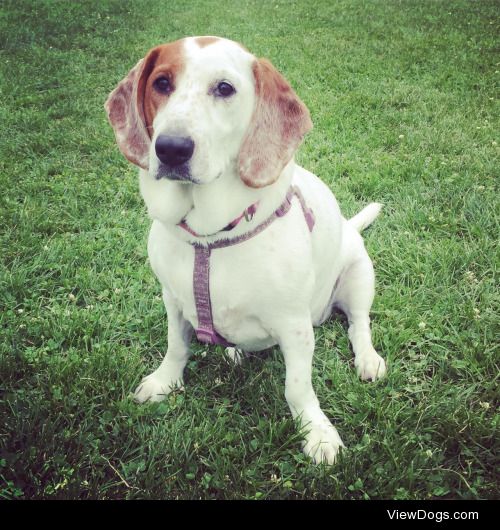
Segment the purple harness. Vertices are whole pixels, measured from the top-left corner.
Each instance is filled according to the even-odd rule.
[[[196,242],[192,244],[195,250],[195,255],[193,275],[193,287],[198,323],[196,334],[199,341],[213,345],[234,346],[221,336],[214,328],[211,304],[209,281],[210,263],[210,257],[212,250],[235,245],[248,240],[260,233],[278,218],[287,214],[292,204],[292,199],[295,195],[300,203],[308,229],[312,232],[315,222],[314,214],[307,205],[303,196],[297,187],[291,186],[288,191],[285,200],[273,214],[251,231],[231,239],[225,239],[204,245]],[[183,222],[179,226],[193,233]]]

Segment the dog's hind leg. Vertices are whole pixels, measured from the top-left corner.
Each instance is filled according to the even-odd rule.
[[[355,365],[358,374],[362,380],[375,380],[383,377],[386,372],[386,365],[383,359],[375,350],[372,344],[369,313],[374,297],[374,273],[372,263],[363,245],[362,251],[355,260],[342,274],[334,302],[335,306],[339,307],[347,316],[349,324],[348,333],[355,356]]]
[[[241,365],[244,360],[247,356],[247,352],[235,347],[227,347],[225,350],[225,355],[229,362],[237,366]]]

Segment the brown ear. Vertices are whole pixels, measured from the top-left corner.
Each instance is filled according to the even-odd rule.
[[[147,129],[144,113],[144,96],[146,81],[153,68],[157,54],[157,50],[153,49],[145,58],[140,60],[129,73],[110,94],[105,104],[105,108],[114,131],[119,148],[127,159],[136,165],[144,169],[148,169],[149,161],[150,134]]]
[[[239,159],[239,172],[242,179],[248,186],[256,188],[264,187],[276,181],[286,165],[292,158],[304,135],[312,128],[312,124],[308,109],[295,93],[288,83],[267,59],[259,59],[254,63],[253,70],[255,80],[256,104],[250,125],[240,150]]]

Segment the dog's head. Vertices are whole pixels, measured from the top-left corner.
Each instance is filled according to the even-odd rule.
[[[148,52],[110,94],[105,106],[120,149],[127,159],[156,177],[207,185],[229,169],[238,174],[246,185],[257,188],[273,183],[293,156],[303,137],[312,127],[308,110],[279,72],[266,59],[257,59],[237,43],[216,37],[198,37],[184,39],[154,48]]]

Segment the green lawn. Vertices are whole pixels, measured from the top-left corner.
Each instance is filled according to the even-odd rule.
[[[308,498],[361,499],[492,498],[498,496],[498,263],[498,76],[500,67],[498,1],[379,1],[345,0],[201,1],[50,1],[4,0],[0,6],[0,331],[0,498]],[[298,154],[298,161],[329,184],[347,217],[371,200],[385,203],[383,214],[364,235],[377,273],[377,295],[372,311],[374,345],[388,361],[388,379],[372,385],[360,382],[355,373],[344,318],[337,317],[318,330],[313,382],[324,410],[336,425],[348,449],[334,467],[314,466],[300,452],[300,439],[284,398],[284,363],[278,350],[235,367],[225,362],[220,350],[193,343],[194,354],[186,370],[185,392],[177,392],[161,405],[138,406],[129,397],[141,378],[157,366],[166,348],[166,318],[157,283],[147,261],[146,242],[150,222],[138,191],[137,170],[120,155],[102,106],[108,94],[150,47],[186,35],[219,34],[242,42],[257,55],[268,57],[284,73],[309,108],[315,125]]]

